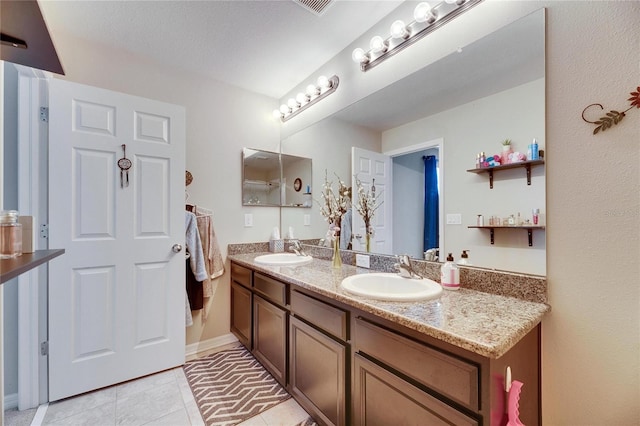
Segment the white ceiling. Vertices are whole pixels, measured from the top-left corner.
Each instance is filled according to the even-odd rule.
[[[152,58],[164,64],[190,70],[245,89],[279,99],[399,5],[403,0],[336,0],[319,16],[291,0],[281,0],[139,1],[106,1],[102,0],[78,1],[40,0],[41,9],[55,43],[55,33],[62,32]]]

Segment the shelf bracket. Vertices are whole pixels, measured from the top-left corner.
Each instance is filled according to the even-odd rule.
[[[493,180],[494,174],[493,176],[493,171],[491,168],[489,171],[489,177],[490,189],[493,189]]]
[[[531,248],[532,244],[532,234],[533,230],[530,228],[527,229],[528,237],[528,244]]]
[[[494,228],[490,228],[490,239],[491,245],[494,245]]]
[[[529,164],[527,164],[526,167],[527,185],[531,186],[531,165]]]

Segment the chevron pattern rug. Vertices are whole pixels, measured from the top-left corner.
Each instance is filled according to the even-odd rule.
[[[206,426],[224,426],[235,425],[256,415],[290,398],[290,396],[248,351],[241,346],[236,348],[212,354],[207,357],[188,362],[183,367],[186,376]]]

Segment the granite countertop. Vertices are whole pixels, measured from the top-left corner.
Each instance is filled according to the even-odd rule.
[[[402,325],[406,327],[478,354],[495,359],[503,355],[539,323],[544,315],[550,308],[547,304],[534,302],[463,288],[457,291],[446,291],[437,299],[415,302],[386,302],[349,294],[341,288],[340,283],[345,277],[357,274],[371,273],[376,271],[344,264],[341,269],[333,268],[330,260],[315,259],[310,263],[293,267],[260,265],[254,262],[254,258],[265,253],[229,254],[230,260],[239,264],[275,277],[294,285],[304,288],[356,308]]]

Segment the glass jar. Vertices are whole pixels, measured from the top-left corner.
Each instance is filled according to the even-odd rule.
[[[19,215],[18,211],[12,210],[0,211],[0,259],[14,258],[22,255],[22,224],[18,223]]]

